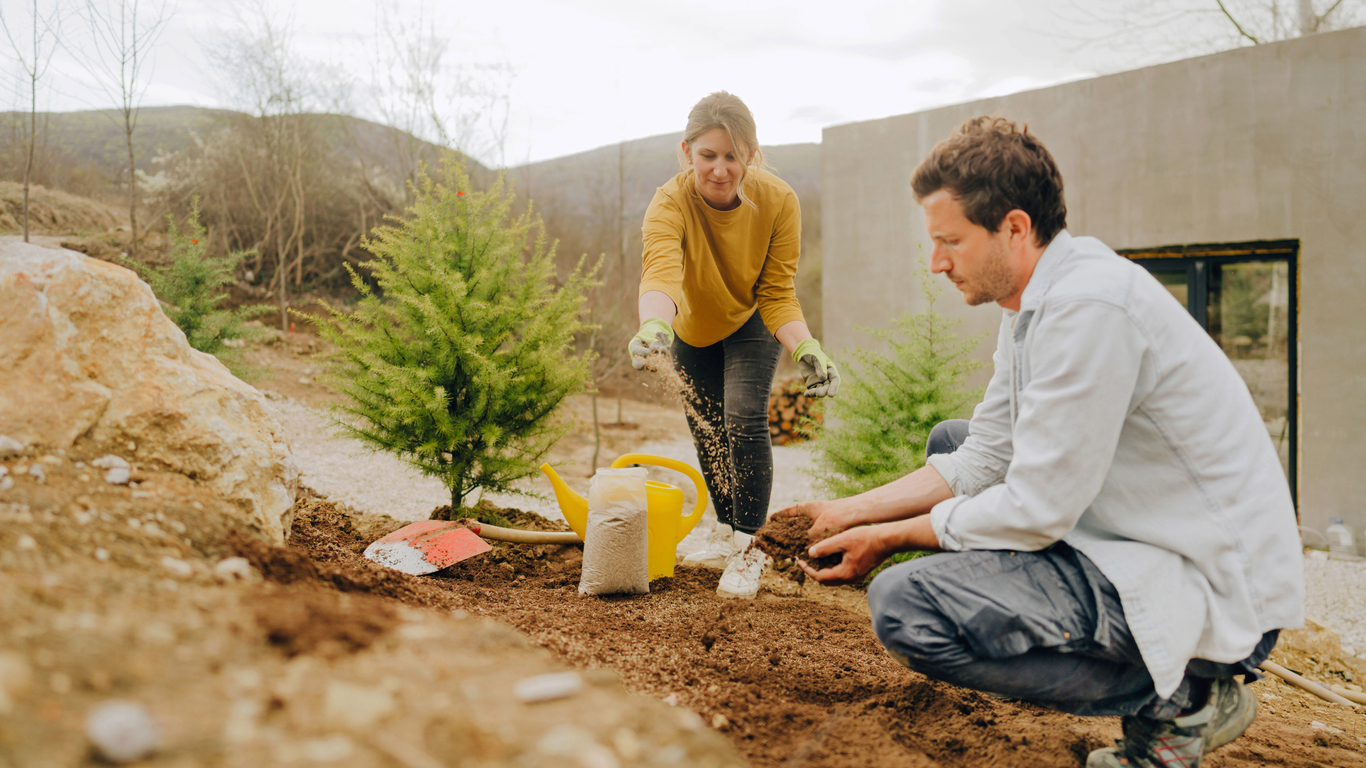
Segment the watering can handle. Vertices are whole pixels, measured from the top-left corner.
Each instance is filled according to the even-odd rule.
[[[636,464],[659,466],[685,474],[694,482],[697,492],[697,502],[693,512],[681,518],[679,525],[679,538],[686,536],[701,518],[708,502],[708,493],[705,481],[697,470],[683,462],[669,458],[645,454],[624,454],[612,462],[611,468],[621,468]]]

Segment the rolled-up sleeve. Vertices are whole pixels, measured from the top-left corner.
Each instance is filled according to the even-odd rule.
[[[1014,429],[1009,429],[1008,400],[1006,429],[1013,434],[1004,480],[972,495],[960,495],[936,505],[931,512],[931,524],[944,549],[1002,549],[1032,551],[1047,547],[1067,535],[1098,494],[1109,471],[1125,419],[1129,414],[1147,346],[1142,332],[1123,309],[1107,302],[1087,299],[1052,307],[1037,322],[1036,335],[1073,339],[1078,343],[1041,345],[1030,349],[1030,379],[1020,391]],[[962,475],[992,465],[992,436],[984,433],[978,449],[953,462],[959,487],[970,487]],[[976,438],[977,415],[971,424]],[[973,441],[969,439],[954,457]]]
[[[766,327],[772,334],[788,322],[805,320],[795,293],[795,279],[800,254],[801,220],[799,202],[795,193],[789,192],[785,197],[782,208],[775,220],[767,254],[755,290],[758,310]]]
[[[647,210],[642,229],[643,257],[642,274],[639,290],[640,296],[649,291],[660,291],[669,297],[677,307],[683,306],[684,218],[676,201],[661,189],[656,192]]]

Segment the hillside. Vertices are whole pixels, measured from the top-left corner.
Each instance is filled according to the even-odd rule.
[[[42,113],[37,116],[39,144],[45,144],[36,161],[41,166],[46,158],[49,165],[86,165],[98,171],[110,183],[117,183],[126,176],[127,152],[121,116],[112,110]],[[225,127],[233,120],[253,120],[250,115],[230,110],[183,106],[141,108],[133,139],[136,169],[150,175],[157,172],[157,157],[192,151],[200,138]],[[384,125],[348,115],[316,114],[309,119],[330,122],[337,150],[357,151],[371,158],[390,155],[395,141],[419,145],[424,153],[435,157],[440,148]],[[0,112],[0,180],[20,180],[21,134],[17,130],[19,123],[29,120],[26,112]],[[474,160],[468,160],[473,175],[480,176],[489,172]],[[74,190],[90,195],[94,189]]]

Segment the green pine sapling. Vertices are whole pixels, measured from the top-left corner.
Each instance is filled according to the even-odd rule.
[[[585,270],[583,260],[557,288],[553,244],[547,243],[540,221],[530,213],[512,218],[512,199],[500,179],[488,192],[472,192],[466,173],[450,152],[433,178],[423,170],[415,186],[416,199],[405,214],[374,230],[362,245],[375,258],[362,264],[376,287],[352,271],[352,281],[361,296],[353,311],[325,305],[331,317],[313,319],[322,336],[334,345],[327,378],[346,399],[338,408],[338,426],[368,445],[394,454],[423,473],[441,480],[449,488],[451,511],[456,511],[474,491],[523,493],[513,484],[535,472],[550,446],[571,426],[558,416],[561,404],[590,385],[591,354],[575,355],[574,335],[584,330],[584,302],[597,268]]]

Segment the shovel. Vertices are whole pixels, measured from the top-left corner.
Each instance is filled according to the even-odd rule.
[[[375,541],[364,550],[364,557],[385,566],[412,575],[427,575],[471,557],[488,551],[492,548],[482,538],[521,543],[560,544],[580,543],[578,536],[571,532],[548,532],[511,529],[483,524],[471,519],[463,519],[455,522],[428,520],[409,524]]]

